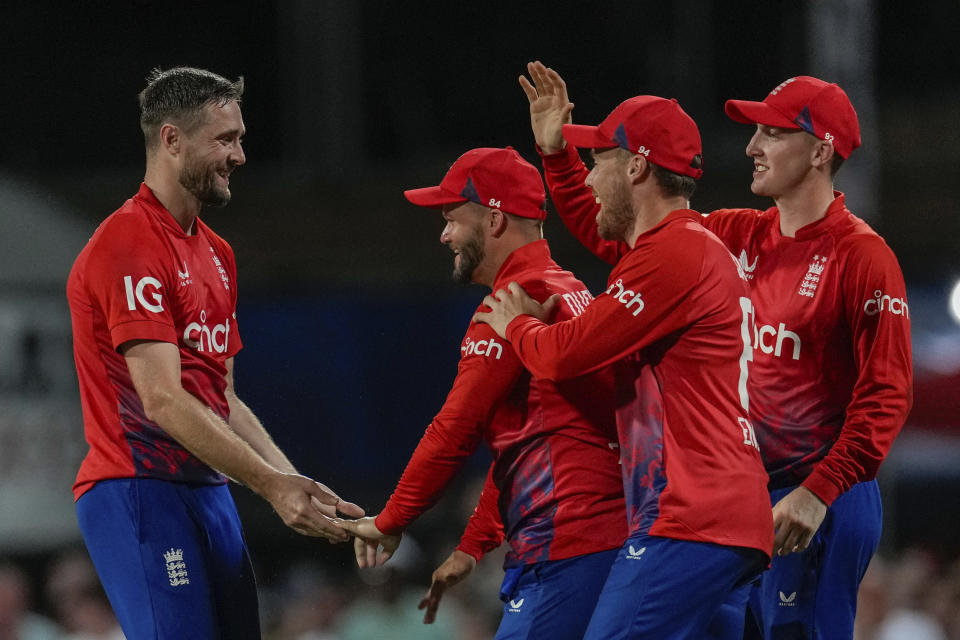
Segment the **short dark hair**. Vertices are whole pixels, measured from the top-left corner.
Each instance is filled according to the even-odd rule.
[[[651,163],[653,174],[665,197],[673,197],[680,196],[687,200],[691,199],[695,191],[697,183],[694,178],[676,173],[668,170],[658,165]],[[691,167],[696,168],[701,168],[702,164],[701,156],[698,154],[691,163]]]
[[[843,164],[845,159],[837,153],[834,148],[834,153],[831,160],[830,173],[831,178],[835,176]]]
[[[148,151],[158,145],[160,127],[166,122],[173,122],[188,132],[201,123],[204,107],[211,104],[222,106],[232,101],[240,102],[244,89],[244,80],[242,76],[232,82],[221,76],[206,70],[189,67],[177,67],[166,70],[154,68],[147,77],[147,86],[138,95],[140,110],[140,124]]]

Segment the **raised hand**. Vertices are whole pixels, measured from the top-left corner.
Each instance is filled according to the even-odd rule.
[[[519,82],[530,104],[531,125],[537,144],[545,154],[555,153],[563,149],[566,143],[562,135],[562,125],[571,123],[571,113],[574,106],[569,100],[565,83],[559,74],[552,69],[545,66],[538,61],[528,63],[527,67],[532,83],[524,75],[519,76]]]

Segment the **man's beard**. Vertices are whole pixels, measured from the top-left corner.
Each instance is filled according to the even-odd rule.
[[[608,202],[602,202],[601,213],[597,216],[598,234],[602,239],[618,241],[624,240],[631,226],[634,222],[634,216],[630,200],[628,187],[625,180],[622,184],[615,185]]]
[[[475,270],[483,260],[485,256],[482,232],[478,226],[473,232],[470,238],[459,248],[459,263],[454,266],[453,277],[456,282],[467,284],[472,283],[472,275]]]
[[[186,189],[203,205],[217,207],[222,207],[229,203],[231,196],[230,189],[219,187],[216,182],[217,173],[214,166],[210,165],[206,166],[188,158],[179,174],[179,183]]]

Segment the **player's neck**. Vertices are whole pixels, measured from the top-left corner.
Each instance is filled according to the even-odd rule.
[[[473,281],[492,290],[498,276],[504,264],[515,251],[528,244],[542,239],[531,234],[521,233],[512,233],[496,242],[489,243],[485,249],[485,258],[473,273]]]
[[[148,165],[144,179],[144,183],[150,188],[156,198],[170,213],[184,232],[191,236],[195,231],[195,221],[201,211],[201,205],[197,198],[183,187],[175,177],[166,175],[161,171]]]
[[[624,240],[630,247],[634,246],[639,236],[657,226],[673,211],[689,208],[689,201],[681,197],[665,198],[657,197],[634,201],[634,209],[636,216],[633,227],[628,232]]]
[[[785,237],[795,237],[796,232],[801,228],[823,218],[834,199],[832,183],[828,181],[817,181],[799,185],[785,194],[774,199],[779,211],[780,227],[781,235]]]

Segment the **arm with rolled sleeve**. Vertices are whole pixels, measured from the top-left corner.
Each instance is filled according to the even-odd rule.
[[[377,529],[386,534],[396,535],[434,504],[480,442],[484,427],[488,424],[497,406],[513,387],[523,370],[521,363],[512,349],[506,344],[497,358],[491,355],[469,354],[461,359],[456,380],[442,408],[427,429],[412,456],[393,494],[375,522]],[[473,324],[467,334],[474,342],[495,339],[496,335],[487,325]]]
[[[841,284],[845,316],[850,329],[855,360],[859,372],[841,431],[829,454],[817,466],[802,484],[829,506],[839,495],[858,482],[873,479],[903,425],[912,405],[912,367],[909,312],[903,276],[894,254],[879,237],[862,238],[852,247],[843,271]],[[868,302],[876,299],[876,292],[890,297],[883,311]]]

